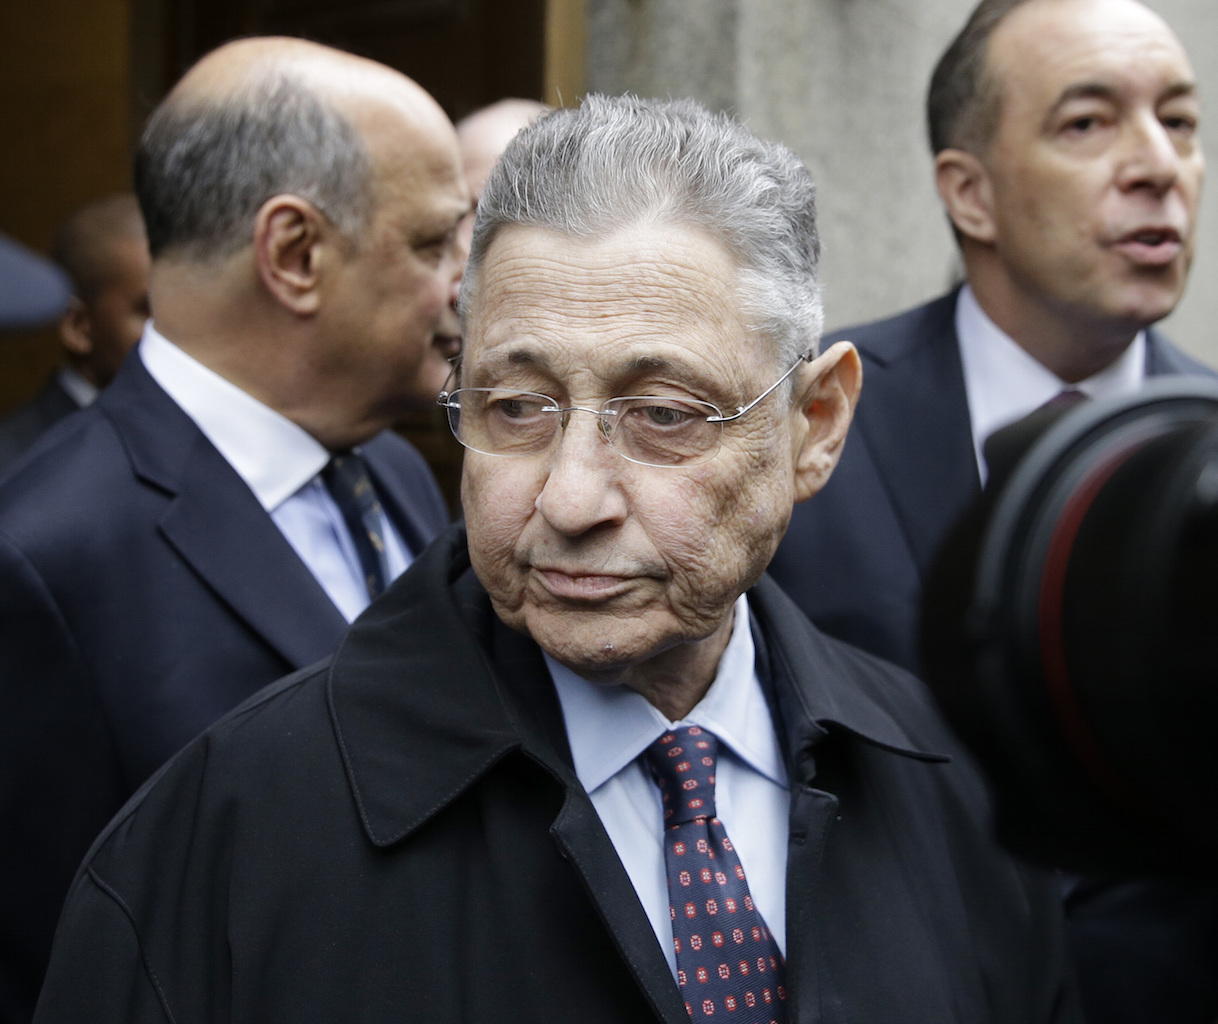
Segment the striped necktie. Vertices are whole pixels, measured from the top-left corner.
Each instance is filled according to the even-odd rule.
[[[320,475],[323,482],[342,514],[359,559],[369,597],[374,598],[384,591],[389,575],[382,526],[383,511],[363,459],[352,450],[336,451]]]

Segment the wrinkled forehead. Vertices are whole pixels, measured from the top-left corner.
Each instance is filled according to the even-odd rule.
[[[483,367],[548,363],[592,366],[607,362],[643,366],[649,356],[667,353],[665,358],[710,361],[725,368],[750,361],[754,348],[744,324],[738,293],[738,270],[734,259],[719,242],[700,229],[674,224],[651,224],[623,229],[602,238],[579,238],[541,227],[512,226],[503,228],[490,245],[481,264],[477,286],[466,311],[464,367],[471,372]]]

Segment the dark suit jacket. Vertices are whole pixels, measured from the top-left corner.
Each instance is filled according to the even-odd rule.
[[[918,618],[923,582],[942,539],[980,489],[955,323],[956,292],[891,319],[833,333],[825,342],[848,339],[857,345],[864,365],[864,390],[839,466],[822,492],[797,509],[769,572],[821,629],[916,671]],[[1120,883],[1091,878],[1073,888],[1067,901],[1072,949],[1077,960],[1082,994],[1091,1024],[1160,1020],[1174,1024],[1211,1024],[1218,1007],[1218,900],[1213,891],[1166,883]],[[1213,373],[1151,329],[1147,334],[1147,375]]]
[[[93,406],[50,430],[0,484],[0,858],[0,1021],[28,1021],[63,896],[77,865],[96,834],[150,773],[196,734],[260,687],[333,651],[348,624],[238,475],[134,356]],[[388,433],[362,447],[386,509],[415,553],[447,523],[448,515],[430,472],[414,448]]]
[[[353,627],[334,659],[268,688],[188,747],[118,816],[88,857],[68,902],[36,1020],[40,1024],[250,1021],[394,1022],[688,1024],[688,1016],[659,944],[596,811],[574,774],[556,695],[536,645],[500,624],[470,573],[462,535],[456,530],[437,543]],[[985,790],[951,738],[915,679],[816,632],[772,583],[763,580],[750,596],[773,707],[791,778],[791,829],[787,889],[787,979],[791,1022],[1014,1024],[1077,1019],[1065,983],[1055,887],[1005,858],[989,838]]]
[[[954,317],[956,292],[890,319],[836,332],[825,338],[825,345],[844,338],[856,343],[864,368],[862,396],[837,469],[820,494],[795,508],[791,524],[768,571],[816,624],[826,632],[912,670],[917,671],[917,623],[924,578],[942,540],[980,488]],[[1154,329],[1147,331],[1147,375],[1198,373],[1213,376],[1213,371],[1179,351]]]
[[[0,421],[0,470],[6,468],[52,425],[80,408],[70,394],[61,386],[57,373],[50,378],[35,398]]]

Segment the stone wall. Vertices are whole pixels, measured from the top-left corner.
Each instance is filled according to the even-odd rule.
[[[934,190],[923,122],[924,91],[936,59],[972,8],[974,0],[589,0],[587,78],[589,90],[667,97],[692,96],[714,108],[733,110],[761,134],[787,143],[808,162],[820,189],[827,323],[833,327],[889,314],[943,291],[959,272],[951,235]],[[1201,235],[1189,290],[1165,328],[1187,349],[1218,367],[1218,201],[1202,204]],[[1218,104],[1218,4],[1213,0],[1147,0],[1175,29],[1189,51],[1205,97]]]

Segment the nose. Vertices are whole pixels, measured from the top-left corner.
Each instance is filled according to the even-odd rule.
[[[1176,181],[1180,171],[1181,155],[1170,132],[1153,111],[1147,111],[1130,125],[1126,150],[1118,176],[1119,185],[1125,190],[1146,189],[1160,196],[1168,191]]]
[[[535,501],[537,511],[553,529],[566,536],[577,536],[599,527],[618,524],[626,518],[628,507],[620,476],[630,465],[610,448],[601,431],[598,417],[578,409],[568,413],[565,427],[559,431],[554,447],[549,454],[550,463],[545,481]]]

